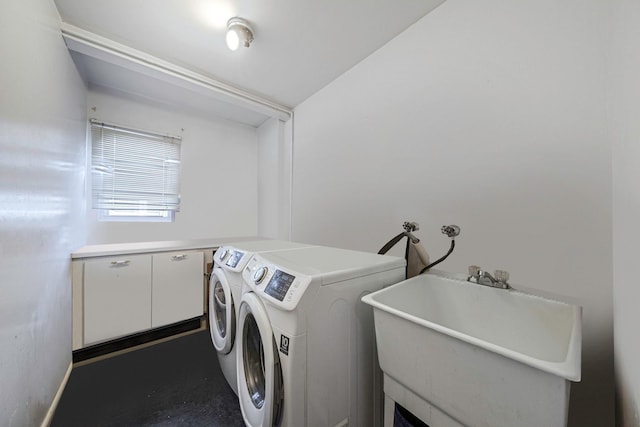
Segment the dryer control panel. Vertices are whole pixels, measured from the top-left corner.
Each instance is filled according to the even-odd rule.
[[[264,260],[259,255],[255,255],[249,262],[243,272],[243,279],[249,286],[265,300],[288,311],[293,310],[297,305],[311,281],[311,277],[288,270],[287,271]]]
[[[283,301],[287,293],[295,280],[295,276],[280,270],[275,270],[269,281],[266,285],[264,291],[266,294],[271,296],[279,300],[279,301]]]

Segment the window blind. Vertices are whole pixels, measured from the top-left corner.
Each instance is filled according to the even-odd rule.
[[[91,120],[92,155],[92,191],[93,209],[120,210],[179,211],[180,205],[179,180],[181,138],[128,129]]]

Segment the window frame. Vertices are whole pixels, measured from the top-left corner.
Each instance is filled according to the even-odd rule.
[[[180,212],[181,197],[180,193],[182,142],[181,137],[106,123],[93,119],[89,119],[89,150],[88,157],[89,163],[91,208],[98,211],[98,220],[113,222],[175,222],[175,212]],[[145,149],[153,149],[145,154]]]

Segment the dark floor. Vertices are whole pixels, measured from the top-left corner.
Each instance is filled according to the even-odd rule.
[[[50,427],[165,426],[194,426],[223,427],[244,426],[237,398],[226,382],[220,370],[216,353],[207,330],[180,338],[73,369]]]

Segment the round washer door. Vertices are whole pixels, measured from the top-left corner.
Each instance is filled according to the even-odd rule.
[[[210,281],[209,292],[209,317],[210,333],[215,349],[222,354],[226,354],[230,352],[234,345],[236,322],[235,310],[232,292],[226,275],[223,269],[219,267],[215,267],[212,272]]]
[[[270,322],[266,311],[261,301],[254,293],[250,292],[243,295],[238,316],[239,340],[237,349],[238,395],[243,417],[246,424],[255,427],[270,427],[279,425],[284,398],[280,361]]]

